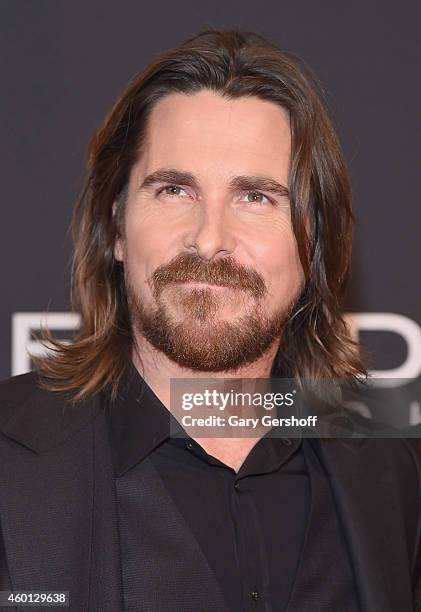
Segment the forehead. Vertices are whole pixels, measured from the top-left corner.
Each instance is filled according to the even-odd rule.
[[[264,101],[252,96],[229,100],[210,90],[203,90],[191,95],[175,93],[166,96],[155,105],[149,117],[146,133],[145,145],[139,168],[146,173],[165,166],[176,167],[208,176],[222,177],[240,173],[271,173],[276,178],[286,180],[290,155],[291,139],[289,117],[288,111],[271,102]]]

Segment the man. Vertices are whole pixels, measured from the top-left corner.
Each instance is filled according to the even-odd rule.
[[[369,437],[189,436],[172,412],[171,384],[184,379],[232,379],[355,380],[366,371],[342,317],[340,299],[346,287],[351,257],[352,214],[349,181],[341,149],[313,77],[301,62],[253,33],[208,30],[161,55],[132,81],[88,146],[88,178],[73,219],[75,249],[72,276],[74,309],[81,313],[81,327],[72,344],[61,343],[46,334],[54,349],[47,359],[37,360],[37,371],[4,381],[1,386],[0,447],[1,589],[16,591],[68,591],[71,611],[257,611],[413,611],[419,599],[420,459],[415,442]],[[170,436],[170,426],[183,435]]]

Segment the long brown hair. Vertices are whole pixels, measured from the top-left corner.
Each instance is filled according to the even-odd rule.
[[[72,263],[72,308],[81,314],[81,325],[72,344],[60,342],[46,329],[42,338],[53,347],[48,357],[34,359],[35,365],[43,376],[42,385],[51,390],[69,392],[75,402],[108,387],[114,398],[122,374],[131,357],[133,340],[122,265],[114,259],[113,247],[124,217],[124,193],[131,169],[141,155],[147,119],[154,105],[165,96],[175,92],[189,94],[208,88],[229,99],[252,96],[277,104],[289,111],[292,137],[289,184],[292,223],[306,280],[305,288],[288,322],[272,370],[273,377],[281,372],[297,379],[339,379],[353,381],[366,373],[357,343],[352,340],[341,310],[341,302],[349,276],[351,257],[353,220],[350,183],[342,151],[327,111],[323,90],[315,76],[299,57],[281,50],[256,33],[233,30],[208,29],[159,56],[132,80],[100,127],[95,131],[88,145],[86,184],[74,210],[71,227],[75,247]],[[111,207],[115,201],[120,203],[114,218]]]

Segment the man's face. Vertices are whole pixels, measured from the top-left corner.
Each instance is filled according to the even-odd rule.
[[[292,228],[287,190],[291,140],[288,112],[273,104],[253,97],[228,100],[211,91],[203,90],[193,95],[172,94],[162,99],[153,109],[148,122],[147,136],[141,159],[131,170],[124,223],[124,235],[115,243],[115,258],[124,262],[128,300],[136,338],[147,342],[184,368],[211,372],[235,370],[256,360],[269,348],[279,344],[283,326],[303,288],[303,273]]]

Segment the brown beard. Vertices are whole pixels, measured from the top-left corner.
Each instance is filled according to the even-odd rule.
[[[125,279],[128,305],[134,331],[142,335],[152,346],[183,367],[198,371],[217,372],[236,369],[256,361],[279,338],[295,303],[295,298],[288,306],[281,309],[269,318],[259,308],[260,301],[267,291],[263,278],[255,271],[236,264],[229,258],[208,263],[190,254],[182,254],[168,264],[159,267],[150,278],[150,286],[157,303],[156,307],[146,308],[140,300],[127,274]],[[250,292],[255,298],[253,305],[248,307],[244,315],[236,321],[225,321],[217,319],[221,296],[209,288],[191,288],[185,291],[179,291],[174,283],[188,281],[205,282],[233,288],[222,293],[236,300],[245,298],[244,292]],[[187,315],[178,321],[171,316],[167,303],[178,304]],[[169,288],[164,297],[161,293],[165,287]]]

